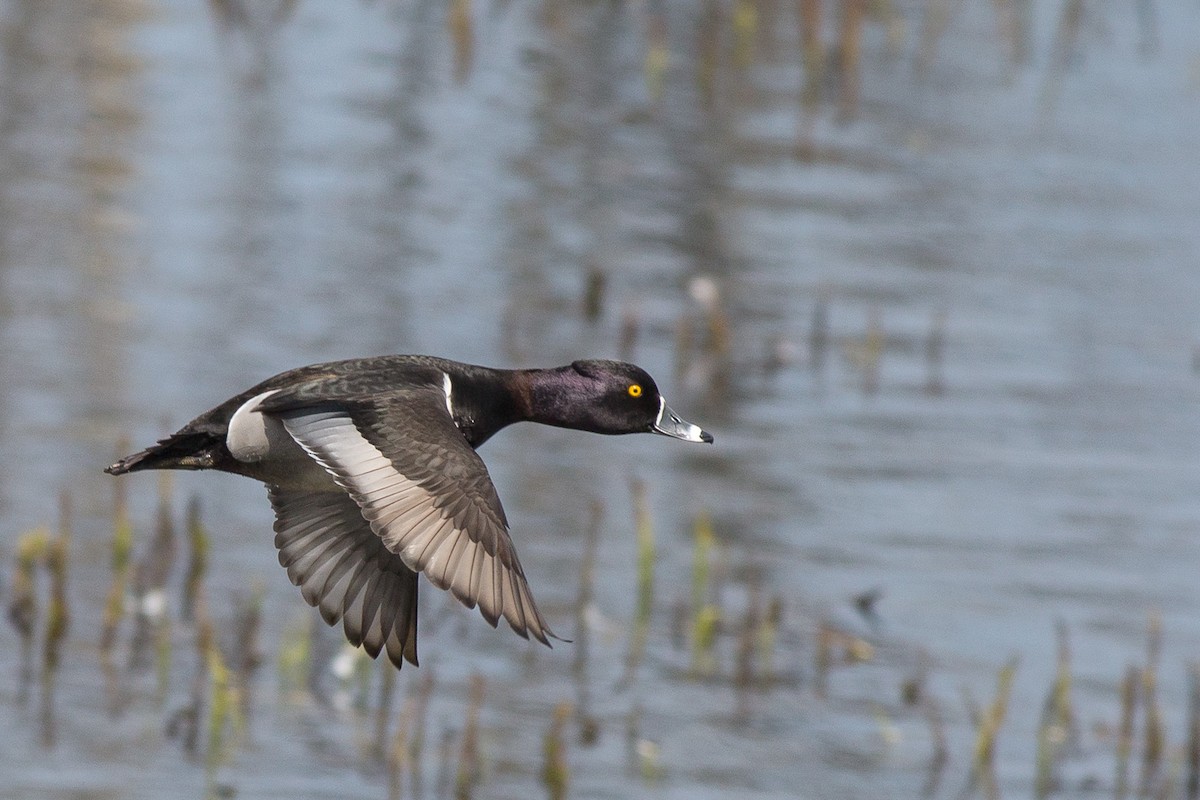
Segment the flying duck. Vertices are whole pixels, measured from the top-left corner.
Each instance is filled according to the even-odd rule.
[[[418,355],[390,355],[310,365],[275,375],[206,412],[155,445],[118,461],[104,470],[113,476],[148,469],[220,470],[263,481],[275,515],[275,544],[290,579],[331,626],[341,620],[347,640],[376,657],[383,651],[398,669],[405,659],[416,666],[418,573],[480,613],[495,628],[502,616],[517,634],[547,644],[554,635],[535,604],[511,538],[503,507],[477,448],[503,427],[522,420],[603,434],[653,432],[692,442],[713,442],[711,434],[677,416],[666,404],[651,376],[636,365],[608,360],[584,360],[550,369],[503,370]]]

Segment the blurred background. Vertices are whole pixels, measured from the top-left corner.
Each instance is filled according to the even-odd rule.
[[[1199,393],[1200,353],[1200,6],[1162,0],[389,0],[332,2],[261,0],[0,0],[0,596],[0,798],[285,797],[1195,797],[1200,789]],[[266,376],[304,363],[389,352],[426,353],[495,366],[553,366],[581,357],[626,357],[650,370],[679,414],[716,434],[715,447],[518,425],[484,447],[533,591],[552,626],[574,643],[528,644],[428,588],[422,595],[421,667],[397,672],[345,649],[278,568],[263,488],[228,475],[110,478],[101,469]]]

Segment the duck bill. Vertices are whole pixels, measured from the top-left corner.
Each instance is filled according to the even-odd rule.
[[[653,432],[690,442],[710,443],[714,441],[713,436],[696,425],[686,421],[681,418],[665,404],[664,399],[660,403],[660,413],[650,428]]]

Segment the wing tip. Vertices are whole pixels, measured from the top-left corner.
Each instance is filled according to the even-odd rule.
[[[567,644],[572,644],[573,640],[560,636],[553,632],[548,626],[543,624],[544,638],[540,638],[539,640],[548,647],[553,648],[553,644],[548,640],[551,639]]]

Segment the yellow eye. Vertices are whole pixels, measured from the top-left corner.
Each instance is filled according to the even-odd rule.
[[[628,388],[628,393],[631,397],[636,398],[640,397],[642,395],[643,391],[642,387],[638,384],[631,384]]]

